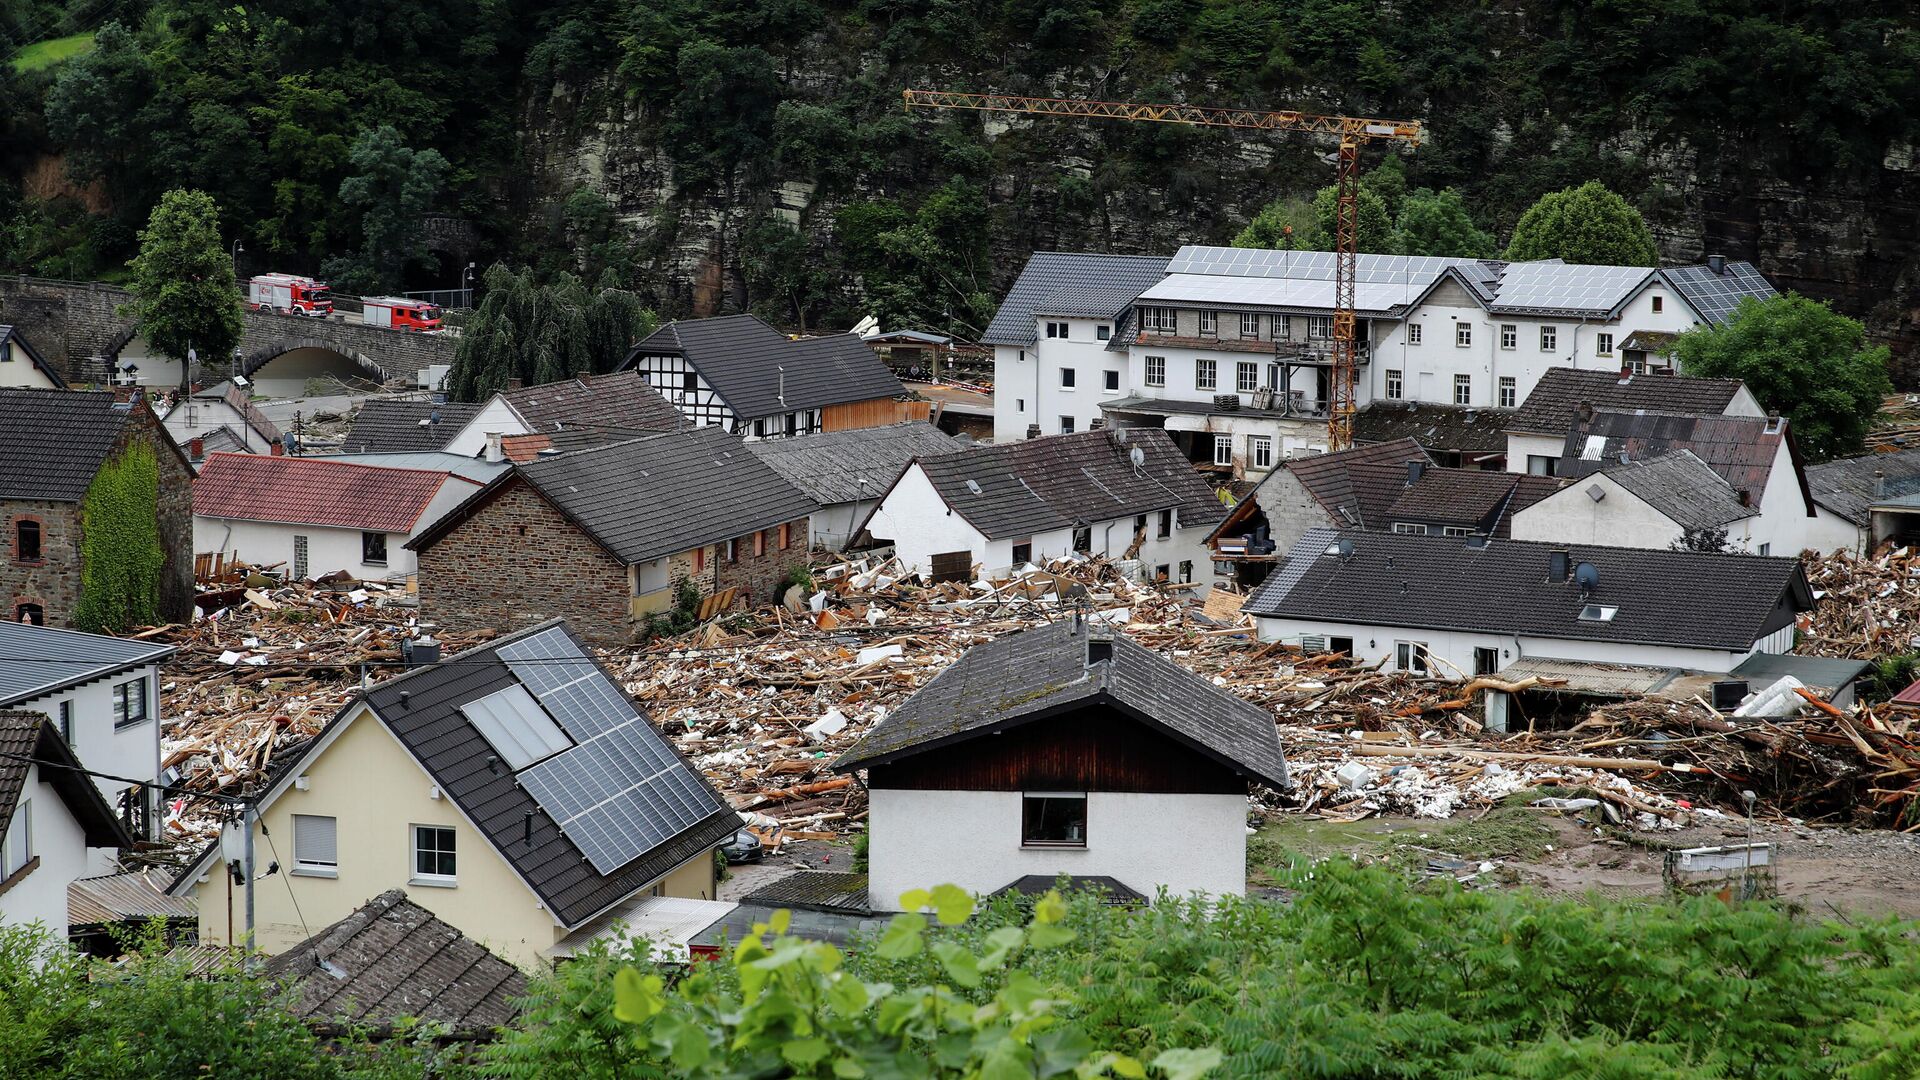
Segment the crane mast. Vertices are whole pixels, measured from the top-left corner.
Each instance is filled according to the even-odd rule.
[[[1270,131],[1328,134],[1338,137],[1335,221],[1336,268],[1332,322],[1333,339],[1328,426],[1329,450],[1345,449],[1351,445],[1357,363],[1356,277],[1357,273],[1359,156],[1362,143],[1377,141],[1418,146],[1422,136],[1421,122],[1315,114],[1291,110],[1238,109],[1178,104],[1159,104],[908,89],[903,92],[905,107],[958,109]]]

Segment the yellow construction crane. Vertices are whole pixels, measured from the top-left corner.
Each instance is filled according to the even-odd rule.
[[[1357,352],[1355,302],[1359,152],[1362,143],[1378,141],[1418,146],[1423,132],[1421,122],[1321,115],[1289,110],[1236,109],[1174,104],[1154,104],[908,89],[902,92],[907,108],[944,108],[1260,130],[1332,134],[1339,139],[1335,225],[1336,272],[1333,323],[1333,352],[1328,427],[1329,449],[1338,450],[1351,446]]]

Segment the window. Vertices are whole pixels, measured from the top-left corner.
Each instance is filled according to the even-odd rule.
[[[1427,535],[1429,530],[1427,525],[1420,523],[1394,522],[1392,529],[1394,533],[1413,535]]]
[[[1504,350],[1511,350],[1517,348],[1518,328],[1516,324],[1502,324],[1500,328],[1500,347]]]
[[[1422,342],[1422,334],[1423,328],[1421,324],[1415,323],[1409,323],[1406,328],[1406,340],[1409,345],[1420,345]]]
[[[1103,389],[1108,393],[1118,392],[1120,388],[1120,371],[1106,368],[1103,372]]]
[[[292,570],[294,578],[298,580],[304,580],[308,577],[309,565],[309,544],[307,536],[296,534],[293,538],[294,557]]]
[[[1313,315],[1309,316],[1308,335],[1309,339],[1322,340],[1330,339],[1332,335],[1332,316]]]
[[[1209,358],[1201,358],[1195,360],[1195,389],[1209,391],[1217,389],[1217,361]]]
[[[337,819],[333,817],[295,814],[293,818],[294,836],[294,866],[292,874],[337,877]]]
[[[1618,608],[1614,606],[1594,604],[1586,604],[1577,617],[1582,621],[1611,622],[1617,614]]]
[[[1517,386],[1515,377],[1502,376],[1498,381],[1499,406],[1505,408],[1512,408],[1516,406],[1517,400]]]
[[[1171,568],[1170,564],[1159,564],[1155,566],[1154,575],[1154,580],[1158,583],[1165,583],[1171,580]]]
[[[1012,563],[1016,568],[1032,561],[1032,543],[1030,539],[1012,546]]]
[[[1467,347],[1471,345],[1472,339],[1472,327],[1470,323],[1464,322],[1456,322],[1456,347]]]
[[[1228,434],[1214,434],[1213,463],[1217,466],[1230,466],[1232,462],[1232,451],[1233,443],[1232,436]]]
[[[1664,304],[1663,296],[1655,295],[1650,298],[1652,313],[1662,313]]]
[[[1540,331],[1540,349],[1544,352],[1554,351],[1557,347],[1557,328],[1553,326],[1541,326]]]
[[[1162,307],[1141,307],[1142,329],[1154,333],[1173,333],[1176,329],[1176,318],[1174,309]]]
[[[40,522],[29,519],[23,519],[16,522],[15,549],[15,560],[22,562],[37,562],[42,560],[42,527]]]
[[[413,841],[413,882],[425,884],[452,884],[456,876],[456,851],[455,830],[450,827],[425,825],[414,825],[412,829]]]
[[[693,571],[697,574],[703,572],[705,568],[706,558],[706,549],[704,546],[693,550]]]
[[[798,414],[790,413],[785,416],[784,429],[785,435],[792,436],[797,433],[798,421]]]
[[[362,536],[363,564],[387,565],[387,535],[381,532],[363,531]]]
[[[1398,670],[1420,676],[1425,676],[1430,674],[1428,648],[1424,642],[1396,642],[1396,662]]]
[[[1453,402],[1458,405],[1466,405],[1471,404],[1472,392],[1472,380],[1469,374],[1455,374],[1454,381]]]
[[[1078,553],[1090,553],[1092,533],[1091,526],[1075,527],[1071,540],[1074,551]]]
[[[1771,549],[1771,543],[1763,543],[1758,546],[1757,554],[1761,556],[1766,556],[1770,555]]]
[[[1240,335],[1244,338],[1258,338],[1260,334],[1259,326],[1260,318],[1258,313],[1245,312],[1240,314]]]
[[[1072,434],[1075,430],[1075,418],[1071,416],[1059,416],[1059,434]]]
[[[61,736],[64,741],[71,745],[73,740],[73,702],[69,700],[64,700],[59,703],[59,713],[58,720]]]
[[[1193,579],[1193,562],[1190,560],[1184,560],[1179,563],[1179,581],[1182,583],[1190,583]]]
[[[144,677],[117,684],[113,689],[113,709],[114,727],[118,729],[138,724],[148,719],[147,702],[147,684]]]
[[[1133,535],[1137,537],[1144,538],[1147,527],[1147,516],[1143,514],[1135,516],[1134,522]]]
[[[738,538],[730,538],[725,543],[725,561],[730,564],[737,563],[739,558],[739,542]]]
[[[1218,316],[1217,312],[1210,310],[1203,310],[1198,313],[1199,320],[1198,327],[1201,336],[1217,336],[1217,328]]]
[[[1596,337],[1596,354],[1602,356],[1612,355],[1614,351],[1614,335],[1610,333],[1598,333]]]
[[[1062,339],[1068,338],[1068,324],[1063,322],[1056,322],[1048,321],[1046,325],[1046,337],[1053,339],[1057,338]]]
[[[1631,353],[1622,365],[1624,370],[1636,375],[1644,374],[1646,370],[1646,365],[1643,358],[1644,354]]]
[[[1249,435],[1248,440],[1248,448],[1249,468],[1260,470],[1272,469],[1273,461],[1273,446],[1271,437],[1263,435]]]
[[[1258,390],[1258,364],[1250,362],[1238,362],[1236,366],[1236,391],[1243,393],[1250,393]]]
[[[1159,511],[1157,522],[1157,538],[1165,539],[1170,537],[1173,523],[1173,512],[1170,508]]]
[[[1016,412],[1025,413],[1025,403],[1024,398],[1016,398]]]
[[[1023,846],[1054,846],[1085,847],[1087,827],[1087,796],[1083,793],[1029,793],[1023,795],[1021,841]]]
[[[1166,383],[1166,358],[1159,356],[1146,356],[1144,360],[1145,373],[1144,377],[1146,385],[1163,387]]]
[[[1291,316],[1285,315],[1279,315],[1271,317],[1273,339],[1277,341],[1288,340],[1291,336]]]
[[[1474,535],[1474,530],[1468,527],[1454,526],[1444,526],[1442,529],[1442,535],[1452,537],[1465,537]]]
[[[44,607],[40,604],[28,602],[21,602],[15,609],[15,622],[38,626],[45,625],[45,616]]]
[[[756,557],[764,556],[767,550],[766,535],[766,530],[758,530],[753,535],[753,555]]]
[[[1389,399],[1399,399],[1403,397],[1403,374],[1401,370],[1388,368],[1385,372],[1385,397]]]
[[[3,846],[4,850],[0,855],[5,860],[0,865],[6,877],[10,877],[26,868],[32,857],[31,824],[31,800],[23,799],[17,805],[13,819],[6,832]]]
[[[1106,341],[1110,339],[1110,327],[1105,324],[1101,324],[1096,327],[1096,338],[1100,341]]]
[[[1548,455],[1537,455],[1529,454],[1527,458],[1527,473],[1532,475],[1547,476],[1555,476],[1556,459]]]
[[[1328,651],[1335,654],[1351,656],[1354,650],[1354,639],[1350,637],[1337,637],[1328,638]]]
[[[1076,386],[1077,376],[1075,369],[1068,367],[1060,369],[1060,379],[1059,384],[1062,389],[1072,389]]]
[[[1476,676],[1492,675],[1498,668],[1498,650],[1491,647],[1474,647],[1474,672]]]

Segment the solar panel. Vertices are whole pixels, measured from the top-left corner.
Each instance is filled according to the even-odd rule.
[[[498,654],[574,740],[584,742],[640,716],[627,697],[581,649],[566,632],[557,627],[500,647]]]
[[[512,770],[516,771],[574,745],[522,685],[514,684],[499,691],[459,706],[461,711]]]
[[[1655,271],[1640,267],[1573,265],[1550,263],[1510,263],[1501,281],[1494,310],[1603,311],[1611,310],[1648,279]]]
[[[518,774],[519,781],[601,874],[609,874],[721,810],[712,795],[645,719],[639,717],[607,730],[592,739]]]
[[[1670,282],[1700,314],[1707,321],[1714,324],[1725,323],[1743,299],[1750,296],[1763,299],[1776,295],[1776,289],[1748,262],[1731,262],[1725,265],[1725,274],[1718,274],[1704,266],[1675,267],[1664,271]]]

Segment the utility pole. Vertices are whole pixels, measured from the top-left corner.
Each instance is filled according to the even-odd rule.
[[[245,914],[246,956],[250,957],[256,948],[255,871],[255,852],[254,829],[258,822],[257,805],[251,800],[243,804],[241,817],[244,834],[243,872],[245,877]]]

